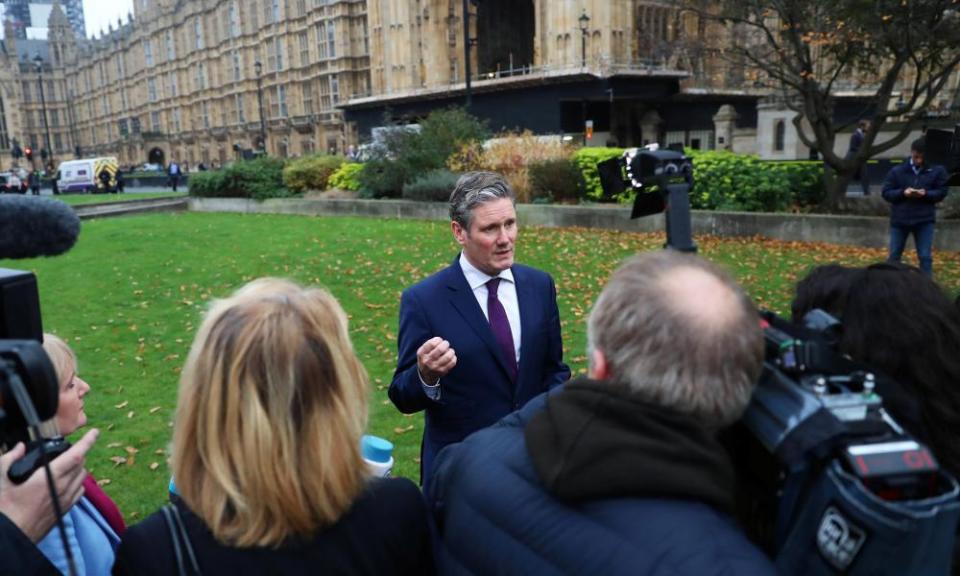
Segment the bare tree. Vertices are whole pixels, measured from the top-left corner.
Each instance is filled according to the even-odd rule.
[[[960,0],[687,0],[691,7],[705,17],[751,31],[747,40],[731,48],[728,55],[744,66],[759,70],[771,85],[781,91],[788,106],[797,113],[793,121],[802,143],[819,152],[831,170],[826,170],[827,205],[835,207],[845,192],[848,183],[867,159],[897,146],[914,130],[960,64]],[[850,128],[850,123],[836,123],[834,113],[835,95],[840,85],[870,92],[870,104],[865,113],[873,119],[858,153],[849,158],[835,152],[836,134]],[[893,134],[879,142],[880,131]]]

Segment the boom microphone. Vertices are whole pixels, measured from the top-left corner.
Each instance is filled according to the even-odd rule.
[[[66,252],[76,243],[80,230],[80,221],[73,209],[63,202],[35,197],[2,195],[0,199],[0,258],[18,259],[57,255]]]

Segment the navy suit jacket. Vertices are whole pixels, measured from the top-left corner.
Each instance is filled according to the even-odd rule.
[[[506,365],[488,322],[461,269],[458,258],[448,267],[404,291],[401,299],[398,344],[398,364],[388,393],[391,400],[402,413],[425,411],[425,429],[421,449],[421,484],[427,486],[435,456],[443,447],[460,441],[473,432],[491,425],[545,391],[565,382],[571,372],[563,362],[560,324],[554,282],[547,273],[517,263],[511,268],[516,286],[521,325],[520,361],[516,385],[511,382]],[[417,370],[417,349],[435,335],[446,339],[456,351],[457,364],[441,381],[441,398],[435,402],[425,395]]]

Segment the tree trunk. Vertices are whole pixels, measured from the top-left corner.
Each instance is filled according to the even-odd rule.
[[[840,205],[841,200],[846,196],[848,185],[854,177],[855,170],[838,172],[828,165],[824,164],[824,185],[826,193],[822,207],[830,212],[836,212]]]

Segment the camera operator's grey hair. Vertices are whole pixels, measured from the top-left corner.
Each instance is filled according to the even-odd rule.
[[[720,427],[736,421],[746,408],[762,368],[763,340],[757,310],[739,285],[722,269],[698,257],[666,250],[630,257],[615,271],[593,308],[588,323],[588,358],[592,359],[594,350],[601,351],[607,362],[610,382],[625,386],[653,403],[694,416],[709,427]]]
[[[450,219],[460,224],[464,229],[469,230],[472,217],[472,211],[477,205],[498,199],[505,198],[515,201],[515,194],[507,182],[501,175],[491,172],[478,171],[463,174],[458,180],[450,197]]]

